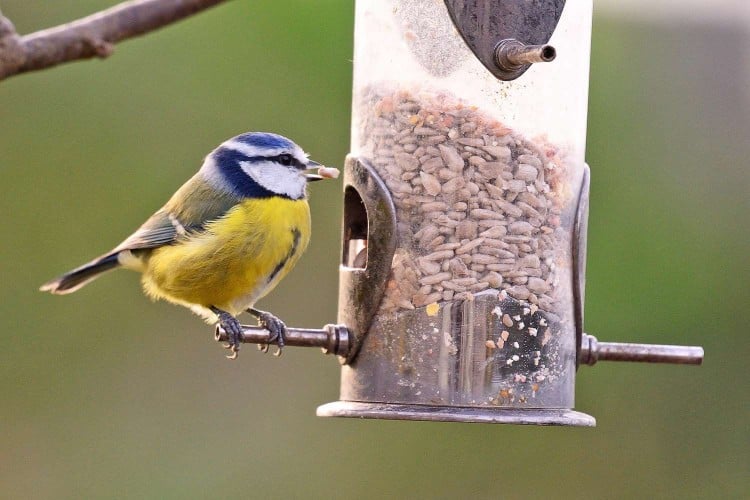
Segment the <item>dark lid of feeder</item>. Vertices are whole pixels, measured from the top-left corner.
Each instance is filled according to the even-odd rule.
[[[561,16],[566,0],[445,0],[445,4],[456,27],[469,47],[493,75],[502,80],[510,80],[520,77],[531,65],[526,63],[517,68],[504,68],[497,62],[496,49],[501,40],[516,40],[525,45],[542,45],[548,42]]]

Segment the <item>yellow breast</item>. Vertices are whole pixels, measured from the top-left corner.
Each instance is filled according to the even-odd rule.
[[[147,260],[143,278],[144,287],[151,296],[190,306],[214,306],[236,315],[273,289],[295,264],[308,245],[310,236],[310,215],[307,201],[273,197],[271,198],[246,200],[232,209],[223,217],[208,224],[204,232],[177,244],[156,249]]]

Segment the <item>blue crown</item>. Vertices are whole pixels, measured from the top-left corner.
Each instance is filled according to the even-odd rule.
[[[274,149],[278,148],[291,149],[295,147],[295,143],[283,136],[274,133],[260,132],[249,132],[237,136],[232,139],[231,140],[243,143],[254,147]]]

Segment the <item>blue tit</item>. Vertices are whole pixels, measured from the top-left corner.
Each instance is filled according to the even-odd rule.
[[[74,292],[105,272],[120,267],[141,272],[144,292],[154,299],[163,299],[189,308],[212,323],[218,322],[228,333],[229,359],[235,359],[240,346],[242,328],[236,317],[245,310],[256,317],[259,324],[270,332],[271,342],[277,342],[280,350],[284,347],[285,325],[275,315],[253,308],[256,301],[268,294],[295,265],[308,245],[311,232],[310,211],[306,196],[307,182],[324,178],[305,171],[322,166],[310,160],[301,148],[289,139],[273,133],[252,132],[239,135],[224,142],[207,156],[199,171],[178,190],[169,201],[131,235],[111,251],[41,286],[40,290],[60,295]]]

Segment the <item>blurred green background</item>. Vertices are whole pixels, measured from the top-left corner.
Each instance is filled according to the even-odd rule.
[[[315,406],[338,398],[338,363],[314,350],[288,349],[280,360],[246,347],[238,362],[226,362],[208,327],[186,310],[144,298],[135,273],[115,272],[75,295],[59,298],[37,292],[39,284],[113,246],[137,226],[198,168],[201,157],[225,138],[247,130],[273,130],[294,138],[319,161],[339,166],[348,149],[353,5],[342,1],[267,0],[229,3],[151,35],[119,45],[111,60],[75,63],[0,83],[0,230],[0,331],[0,498],[742,498],[750,492],[748,346],[748,258],[750,81],[740,62],[748,59],[748,32],[738,24],[704,23],[665,24],[615,19],[597,11],[594,22],[588,153],[593,175],[589,234],[586,327],[600,339],[704,345],[707,358],[702,368],[603,363],[579,371],[576,408],[598,417],[598,428],[586,429],[321,419],[314,416]],[[313,186],[313,242],[298,268],[262,305],[293,325],[318,326],[335,319],[340,217],[340,182]],[[22,34],[76,18],[115,3],[109,0],[63,1],[1,0],[0,5]]]

